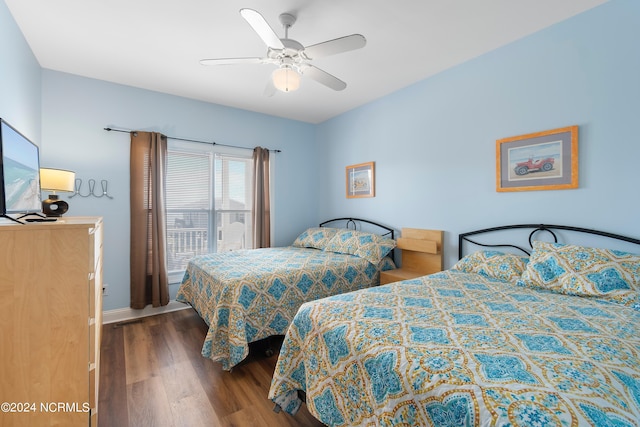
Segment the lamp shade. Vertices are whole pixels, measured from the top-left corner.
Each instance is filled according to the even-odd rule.
[[[41,168],[40,173],[41,188],[44,190],[70,192],[74,192],[75,188],[75,173],[71,171],[59,169]]]
[[[276,88],[277,89],[284,92],[289,92],[297,90],[299,87],[301,78],[297,71],[289,66],[284,66],[277,69],[273,72],[272,77],[273,83]]]

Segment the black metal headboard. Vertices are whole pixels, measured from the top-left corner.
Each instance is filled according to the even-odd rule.
[[[481,243],[475,240],[468,238],[471,236],[503,230],[518,229],[532,229],[529,235],[529,248],[532,248],[533,244],[532,240],[535,234],[539,232],[546,232],[550,233],[555,242],[559,242],[554,231],[561,230],[565,230],[601,236],[640,245],[640,239],[633,238],[626,236],[590,229],[571,226],[540,224],[520,224],[518,225],[511,225],[488,228],[464,233],[459,235],[458,248],[458,258],[461,259],[464,253],[463,246],[465,242],[484,247],[501,247],[506,248],[508,247],[517,249],[530,256],[530,251],[519,246],[511,244],[491,244]]]
[[[340,221],[346,221],[345,228],[350,228],[351,225],[355,231],[357,228],[357,223],[364,223],[372,225],[386,231],[378,233],[383,236],[388,236],[392,239],[394,239],[394,229],[371,221],[363,219],[346,217],[344,218],[337,218],[328,220],[321,223],[318,225],[321,227],[325,226],[330,223]]]

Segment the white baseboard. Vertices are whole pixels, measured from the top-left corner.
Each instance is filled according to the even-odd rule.
[[[103,324],[115,323],[159,314],[191,308],[191,306],[187,304],[171,300],[168,305],[159,307],[153,307],[150,305],[142,309],[123,308],[121,309],[108,310],[103,312]]]

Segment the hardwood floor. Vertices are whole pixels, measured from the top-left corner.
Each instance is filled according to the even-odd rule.
[[[323,426],[320,422],[311,416],[304,405],[294,418],[286,413],[273,413],[273,404],[267,397],[271,379],[278,353],[267,358],[259,345],[252,345],[249,358],[229,372],[223,371],[221,365],[201,356],[200,351],[208,327],[193,309],[188,309],[145,318],[128,324],[108,324],[103,326],[98,416],[100,427],[239,426]]]

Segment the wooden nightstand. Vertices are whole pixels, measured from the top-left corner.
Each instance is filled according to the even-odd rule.
[[[397,239],[397,248],[402,250],[402,255],[401,268],[380,272],[380,285],[410,279],[442,271],[443,265],[442,249],[443,231],[439,230],[432,230],[409,228],[402,228],[402,237]]]

